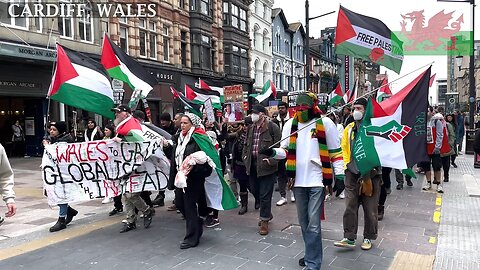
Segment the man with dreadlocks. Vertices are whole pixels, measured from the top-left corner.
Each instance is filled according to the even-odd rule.
[[[281,142],[280,148],[276,148],[264,151],[278,159],[287,157],[286,168],[289,188],[292,188],[296,199],[297,212],[305,245],[305,257],[299,260],[299,264],[310,269],[320,269],[323,257],[321,235],[321,221],[322,207],[326,191],[332,193],[333,174],[338,182],[344,179],[343,160],[338,131],[336,126],[330,118],[326,117],[322,118],[317,98],[311,91],[299,95],[296,100],[297,109],[294,117],[285,123],[282,133],[282,139],[289,138]]]

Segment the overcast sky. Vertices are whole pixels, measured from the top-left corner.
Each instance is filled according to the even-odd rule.
[[[335,0],[327,1],[323,0],[310,0],[309,16],[314,17],[332,11],[336,13],[310,21],[310,36],[316,37],[320,37],[320,30],[326,27],[336,26],[337,15],[340,4],[351,11],[376,18],[382,21],[393,31],[401,31],[400,23],[402,20],[401,14],[405,14],[414,11],[424,10],[425,20],[426,26],[430,18],[437,13],[443,10],[447,13],[454,11],[451,23],[463,14],[464,20],[461,30],[466,31],[471,30],[471,11],[470,4],[466,3],[452,3],[438,2],[434,0],[341,0],[343,1]],[[447,78],[447,63],[446,56],[405,56],[400,76],[393,71],[387,70],[390,81],[410,72],[421,66],[429,63],[435,61],[432,68],[432,74],[437,73],[436,78]],[[274,0],[274,8],[282,8],[289,23],[301,21],[305,26],[305,0]],[[478,2],[475,11],[475,39],[480,40],[480,10]],[[390,87],[395,91],[399,90],[419,73],[400,79]],[[411,29],[411,24],[406,24],[407,31]],[[380,73],[384,73],[386,69],[382,68]]]

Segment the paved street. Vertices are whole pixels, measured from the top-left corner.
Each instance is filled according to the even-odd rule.
[[[112,205],[102,205],[100,199],[74,205],[80,213],[66,230],[56,233],[49,233],[48,228],[55,222],[58,209],[50,209],[42,195],[40,170],[38,157],[11,160],[15,171],[18,213],[14,218],[7,219],[0,229],[0,269],[223,269],[301,269],[297,260],[303,256],[303,243],[297,222],[295,205],[291,203],[281,207],[272,206],[274,216],[269,236],[263,237],[257,233],[258,212],[251,207],[245,216],[237,216],[237,210],[220,212],[220,227],[206,229],[198,247],[180,251],[179,245],[184,235],[185,225],[179,214],[167,212],[165,207],[158,208],[151,227],[147,230],[140,226],[135,230],[124,234],[119,234],[122,217],[107,217]],[[407,187],[399,191],[395,190],[396,183],[392,175],[392,192],[387,199],[387,206],[384,220],[379,223],[379,237],[370,251],[362,251],[359,245],[362,239],[363,227],[359,228],[359,239],[355,250],[344,250],[333,247],[333,241],[343,238],[342,221],[344,201],[339,198],[326,202],[326,219],[322,224],[324,256],[323,269],[433,269],[479,269],[478,241],[473,238],[477,235],[479,219],[478,209],[480,198],[470,197],[464,184],[467,180],[480,177],[480,171],[472,169],[473,156],[463,155],[458,158],[459,169],[451,168],[451,182],[444,185],[445,195],[440,195],[435,192],[421,192],[422,175],[414,183],[414,187]],[[168,192],[167,206],[171,203],[172,193]],[[280,196],[275,192],[274,203]]]

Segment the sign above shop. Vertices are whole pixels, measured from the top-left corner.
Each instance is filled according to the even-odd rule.
[[[22,82],[14,81],[0,80],[0,89],[26,89],[24,88],[33,89],[41,89],[41,85],[40,83],[32,82]]]
[[[0,55],[4,55],[6,56],[24,58],[38,60],[51,61],[55,61],[56,57],[56,51],[52,49],[48,49],[18,44],[7,42],[0,42]]]

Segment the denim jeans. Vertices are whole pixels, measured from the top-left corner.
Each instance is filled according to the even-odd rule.
[[[65,217],[67,216],[68,208],[68,204],[58,204],[59,208],[59,217]]]
[[[295,187],[293,191],[296,199],[296,202],[298,218],[300,224],[305,245],[305,256],[304,258],[307,269],[317,270],[321,268],[323,253],[321,231],[321,217],[322,207],[324,200],[324,187]]]

